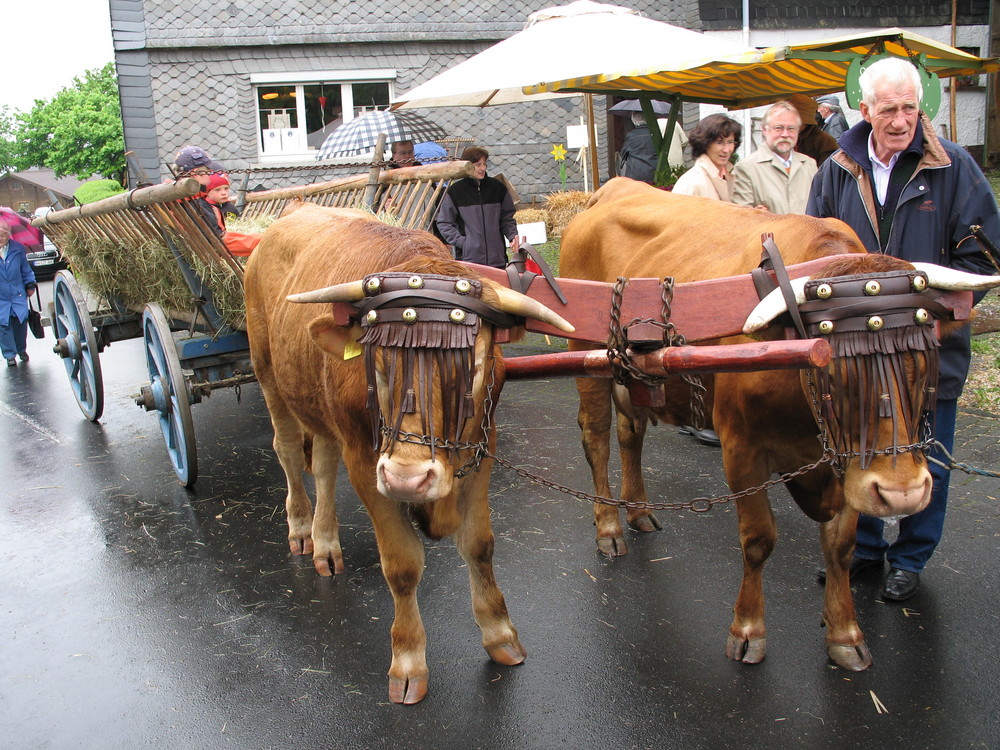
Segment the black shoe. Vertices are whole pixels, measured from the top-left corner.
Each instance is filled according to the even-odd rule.
[[[21,360],[23,362],[28,362],[30,358],[27,352],[23,352],[18,354],[18,356]]]
[[[8,367],[15,367],[17,363],[15,358],[11,357],[12,358],[7,358],[6,361]]]
[[[849,577],[852,581],[859,577],[866,572],[874,571],[877,568],[880,573],[884,563],[883,558],[873,559],[864,558],[853,556],[849,568]],[[819,568],[817,571],[817,580],[821,583],[825,583],[826,577],[826,568]]]
[[[882,593],[883,598],[895,601],[903,601],[908,599],[918,592],[920,588],[920,573],[895,568],[891,568],[883,586]]]
[[[704,444],[716,447],[721,446],[721,442],[717,434],[714,430],[708,428],[699,430],[692,426],[684,426],[679,429],[679,434],[690,435],[700,442]]]

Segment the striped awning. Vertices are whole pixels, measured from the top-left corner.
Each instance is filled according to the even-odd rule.
[[[734,60],[706,62],[682,69],[643,69],[612,72],[580,78],[547,81],[523,88],[526,94],[549,92],[582,92],[623,95],[658,94],[662,96],[677,96],[680,100],[719,104],[735,109],[767,104],[796,92],[812,96],[844,90],[849,64],[870,54],[885,53],[902,57],[917,57],[925,68],[943,78],[1000,71],[1000,62],[995,58],[981,58],[897,27],[865,34],[825,39],[789,46],[762,48]]]

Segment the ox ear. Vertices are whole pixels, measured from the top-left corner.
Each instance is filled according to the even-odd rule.
[[[315,343],[325,352],[340,359],[350,359],[361,353],[361,348],[358,343],[361,333],[360,326],[355,325],[350,327],[338,325],[332,315],[327,314],[318,317],[309,323],[309,331]]]

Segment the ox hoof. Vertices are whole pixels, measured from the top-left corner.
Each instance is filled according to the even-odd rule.
[[[417,703],[424,699],[428,690],[428,676],[423,676],[403,679],[390,676],[388,684],[389,690],[389,698],[393,703],[409,705]]]
[[[311,537],[307,536],[302,538],[296,537],[289,537],[289,547],[291,555],[307,555],[313,553],[313,541]]]
[[[316,571],[320,576],[329,577],[335,574],[340,574],[344,572],[344,565],[342,557],[336,556],[329,556],[325,557],[315,557],[313,561]]]
[[[731,634],[727,637],[726,654],[727,658],[747,664],[756,664],[762,662],[766,654],[766,638],[741,639]]]
[[[625,555],[628,551],[627,545],[623,537],[619,536],[614,538],[602,537],[597,537],[597,543],[599,551],[608,557],[613,557]]]
[[[828,644],[827,649],[829,659],[839,666],[847,670],[859,672],[867,669],[874,663],[867,644],[863,641],[857,645],[841,644]]]
[[[657,531],[662,529],[661,525],[652,513],[647,515],[638,517],[629,522],[630,527],[637,531],[647,533]]]
[[[491,647],[487,647],[486,650],[492,660],[502,665],[513,666],[523,663],[527,655],[526,649],[518,642],[506,643]]]

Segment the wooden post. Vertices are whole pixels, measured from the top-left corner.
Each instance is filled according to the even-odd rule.
[[[380,133],[377,140],[372,164],[372,168],[369,173],[368,180],[363,198],[363,205],[370,210],[374,208],[374,201],[378,185],[378,180],[381,169],[381,163],[384,158],[384,153],[387,136],[383,133]]]
[[[589,151],[589,158],[591,174],[591,183],[595,191],[600,186],[599,167],[598,155],[596,145],[596,129],[593,99],[593,94],[587,93],[585,97],[587,116],[588,137]]]

